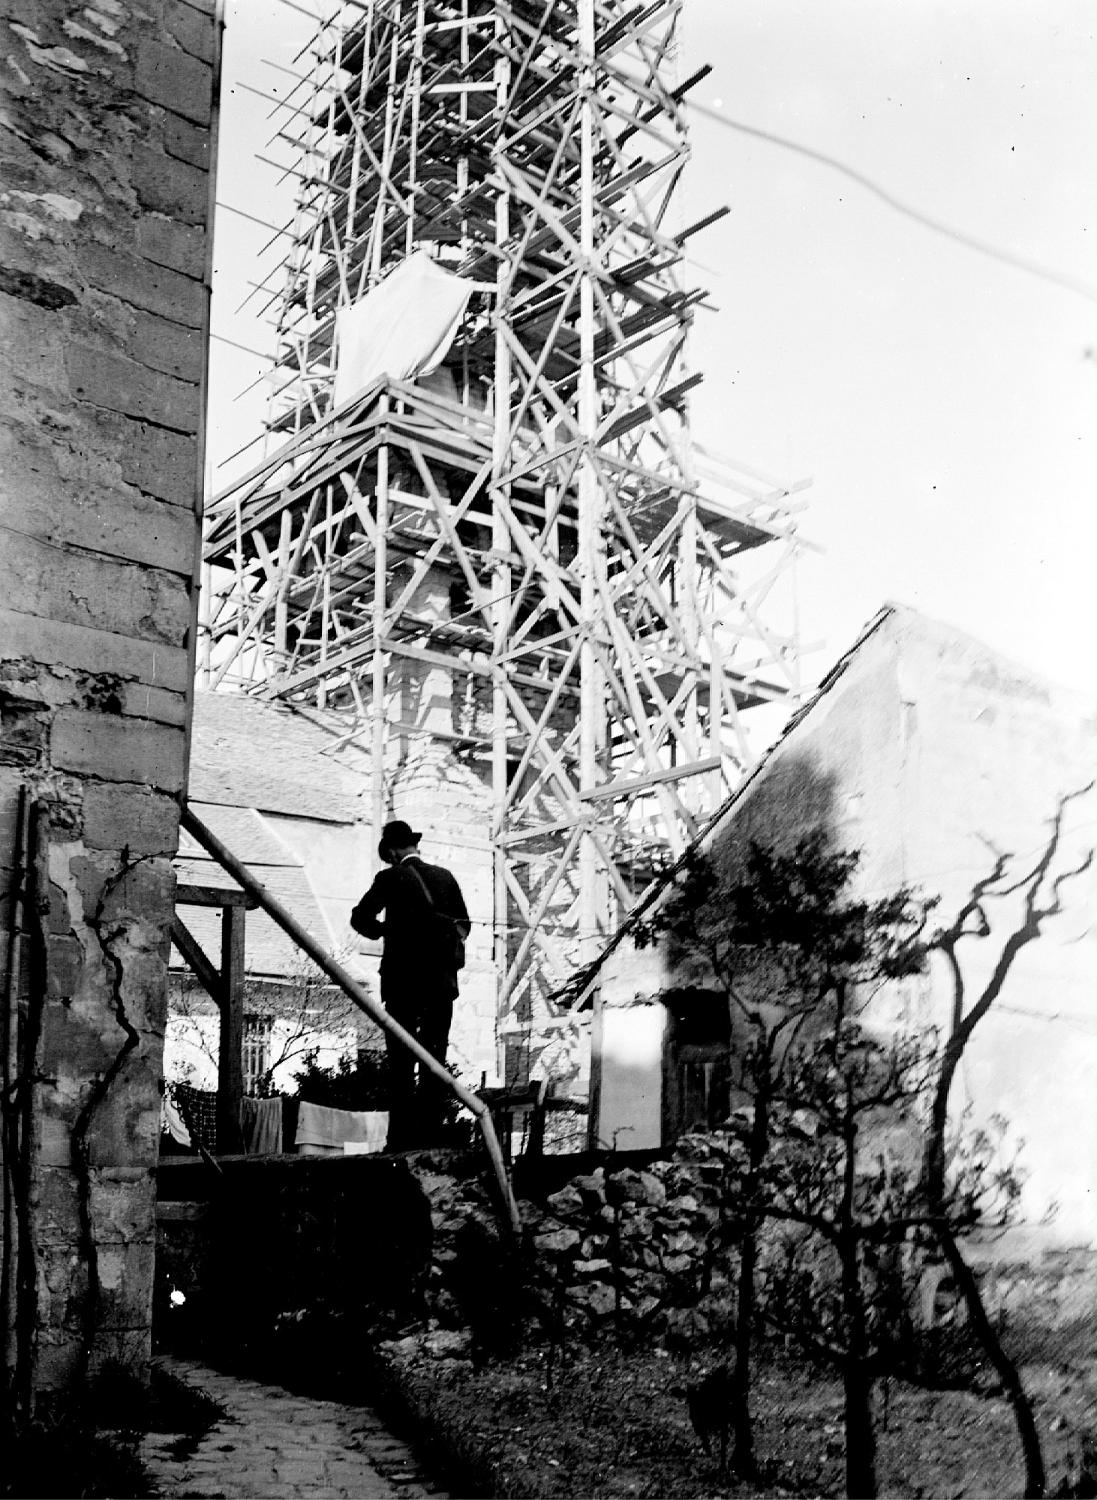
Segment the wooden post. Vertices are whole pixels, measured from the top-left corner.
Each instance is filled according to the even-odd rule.
[[[240,1107],[243,1094],[243,1047],[245,972],[245,908],[241,905],[228,905],[222,909],[222,944],[220,992],[217,997],[220,1011],[220,1032],[217,1110],[217,1146],[219,1155],[237,1154],[244,1150],[240,1122]]]

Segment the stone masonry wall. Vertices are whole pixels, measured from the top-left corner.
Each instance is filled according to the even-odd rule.
[[[12,957],[22,975],[10,1069],[15,1085],[5,1131],[9,1193],[5,1229],[8,1377],[25,1412],[116,1359],[141,1375],[149,1358],[157,1148],[168,943],[180,798],[184,779],[208,310],[207,250],[212,116],[219,42],[213,0],[0,0],[0,325],[6,355],[0,373],[0,962]],[[8,942],[21,789],[32,811],[33,875],[23,932]]]

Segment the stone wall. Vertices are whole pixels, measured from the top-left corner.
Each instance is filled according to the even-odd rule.
[[[9,1371],[23,1412],[117,1359],[141,1374],[149,1357],[155,1188],[167,948],[180,796],[184,783],[207,336],[211,133],[219,41],[212,0],[96,0],[84,7],[55,0],[4,0],[0,7],[0,316],[5,354],[0,378],[0,867],[7,997],[17,987],[7,1065],[15,1088],[6,1124],[4,1315]],[[31,867],[21,932],[9,943],[22,800]]]
[[[321,1355],[334,1366],[343,1358],[361,1367],[367,1330],[395,1316],[399,1322],[419,1310],[429,1273],[433,1232],[430,1205],[410,1162],[401,1157],[359,1156],[227,1159],[216,1174],[198,1158],[163,1160],[159,1169],[157,1338],[164,1349],[232,1359],[268,1369],[312,1340],[311,1358],[318,1328],[331,1341]],[[186,1299],[172,1305],[172,1290]]]

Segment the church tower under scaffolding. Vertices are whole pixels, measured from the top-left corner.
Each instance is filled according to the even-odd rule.
[[[687,335],[706,293],[688,284],[685,247],[718,213],[681,223],[674,194],[688,160],[685,96],[707,71],[679,78],[681,0],[355,0],[318,31],[281,119],[296,148],[298,193],[289,254],[272,281],[279,333],[266,460],[209,505],[204,559],[217,583],[205,602],[203,655],[208,681],[335,713],[373,758],[376,826],[400,807],[394,788],[414,764],[443,798],[447,758],[482,787],[490,828],[497,1045],[531,1038],[559,1020],[559,990],[609,935],[663,863],[679,854],[753,763],[744,721],[752,710],[798,691],[797,640],[771,610],[797,546],[790,491],[706,454],[690,437]]]

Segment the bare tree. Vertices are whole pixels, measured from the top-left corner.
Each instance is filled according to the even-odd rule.
[[[987,874],[978,880],[950,923],[936,931],[929,944],[945,959],[951,983],[950,1012],[931,1101],[922,1159],[922,1191],[934,1234],[964,1300],[972,1327],[998,1375],[1013,1411],[1026,1467],[1026,1496],[1043,1496],[1046,1488],[1046,1475],[1033,1410],[1014,1361],[1009,1356],[984,1308],[975,1274],[966,1261],[943,1211],[948,1195],[948,1135],[950,1098],[956,1073],[975,1032],[999,999],[1018,956],[1042,935],[1045,923],[1063,913],[1065,884],[1083,874],[1094,862],[1092,847],[1074,864],[1057,869],[1064,836],[1064,823],[1069,806],[1094,789],[1092,782],[1060,797],[1050,823],[1049,837],[1030,868],[1014,878],[1015,856],[992,847],[993,862]],[[989,977],[972,1000],[960,952],[961,944],[968,940],[999,943]],[[1002,933],[997,932],[990,916],[991,904],[1018,897],[1021,911]]]
[[[1015,857],[992,848],[994,860],[990,871],[976,883],[950,923],[934,932],[929,946],[943,954],[951,980],[950,1014],[931,1108],[923,1155],[923,1184],[930,1202],[938,1200],[944,1183],[950,1095],[956,1071],[978,1025],[983,1021],[1001,994],[1014,963],[1023,950],[1041,936],[1044,923],[1063,911],[1063,886],[1080,875],[1093,863],[1094,849],[1089,849],[1079,863],[1062,871],[1054,868],[1062,845],[1064,819],[1069,805],[1094,789],[1092,783],[1061,796],[1051,822],[1049,837],[1031,869],[1015,879],[1009,876]],[[990,977],[972,1002],[958,949],[965,939],[990,940],[998,936],[988,914],[989,903],[1020,895],[1022,913],[1001,939]]]
[[[715,862],[696,854],[679,875],[671,898],[636,933],[638,945],[665,940],[670,961],[679,968],[700,965],[704,975],[726,998],[737,1043],[738,1083],[749,1107],[740,1115],[745,1161],[737,1219],[739,1259],[734,1341],[733,1463],[740,1474],[753,1479],[757,1470],[750,1403],[760,1235],[773,1203],[768,1173],[775,1110],[785,1097],[790,1060],[798,1055],[802,1033],[815,1034],[827,1026],[839,1034],[858,990],[920,971],[925,961],[924,930],[930,905],[905,888],[874,902],[855,897],[849,887],[860,858],[855,852],[831,850],[824,832],[815,830],[784,852],[752,842],[741,869],[720,869]]]
[[[316,1052],[321,1035],[357,1034],[359,1011],[342,992],[332,987],[314,967],[303,962],[288,978],[276,983],[249,976],[245,985],[245,1016],[271,1019],[269,1046],[263,1067],[253,1080],[253,1092],[261,1096],[273,1093],[276,1073],[287,1065]],[[218,1065],[218,1027],[202,1025],[203,1020],[218,1015],[215,1003],[200,988],[183,988],[172,1000],[173,1013],[192,1022],[189,1037],[216,1073]]]

